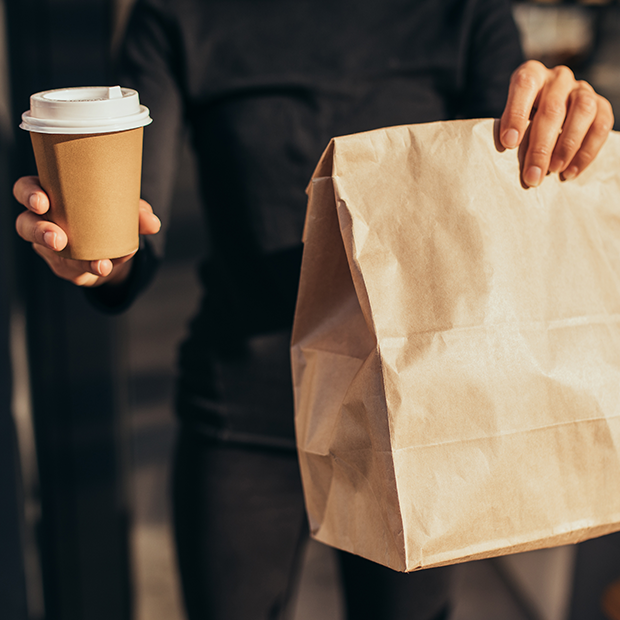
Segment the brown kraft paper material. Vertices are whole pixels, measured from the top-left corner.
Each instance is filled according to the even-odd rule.
[[[30,132],[41,185],[50,197],[51,205],[49,218],[66,231],[70,243],[60,254],[65,257],[80,260],[93,260],[117,258],[131,253],[138,249],[139,241],[138,214],[139,206],[143,127],[119,132],[84,135],[65,135]]]
[[[496,149],[493,119],[394,127],[331,140],[310,184],[301,279],[292,343],[297,440],[308,515],[314,538],[401,571],[406,571],[581,541],[620,529],[620,134],[612,133],[595,162],[575,180],[562,183],[555,174],[547,177],[539,188],[525,189],[520,182],[519,153]]]

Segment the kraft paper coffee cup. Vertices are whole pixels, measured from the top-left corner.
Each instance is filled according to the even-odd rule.
[[[139,246],[138,213],[139,209],[143,127],[151,122],[148,109],[140,104],[136,90],[116,86],[56,89],[33,94],[30,99],[30,110],[23,114],[21,128],[30,132],[40,183],[50,198],[50,209],[46,217],[64,229],[68,237],[68,245],[60,254],[65,257],[80,260],[113,259],[133,253]]]

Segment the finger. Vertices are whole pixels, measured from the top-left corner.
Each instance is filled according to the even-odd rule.
[[[142,235],[149,235],[156,234],[161,228],[161,222],[158,217],[154,214],[151,206],[145,201],[141,200],[139,210],[139,233]]]
[[[90,272],[96,275],[103,277],[110,275],[113,269],[113,264],[111,260],[107,259],[92,261],[89,264]]]
[[[611,105],[605,98],[598,96],[597,103],[597,114],[595,119],[588,131],[577,153],[561,175],[563,180],[569,180],[575,177],[583,171],[593,160],[598,154],[605,142],[614,124],[614,117]]]
[[[98,275],[102,277],[106,277],[110,275],[115,268],[127,262],[133,258],[137,252],[137,250],[127,255],[114,259],[103,259],[89,262],[88,267],[89,271],[95,275]],[[73,261],[77,263],[81,261]]]
[[[153,209],[151,205],[145,200],[140,198],[139,202],[139,206],[140,210],[144,210],[153,213]]]
[[[61,251],[66,245],[68,240],[65,232],[55,224],[43,219],[39,216],[29,211],[24,211],[16,218],[16,229],[19,236],[29,242],[38,244],[54,251]]]
[[[513,74],[511,78],[506,106],[502,115],[500,123],[500,141],[505,148],[515,148],[521,143],[529,122],[532,110],[537,102],[538,96],[546,81],[549,71],[543,64],[537,61],[528,61],[519,67]]]
[[[550,161],[549,171],[554,173],[564,171],[577,153],[597,116],[598,110],[598,96],[589,84],[581,82],[577,88],[572,91],[569,97],[568,113]]]
[[[40,214],[46,213],[50,205],[48,196],[41,187],[38,177],[34,176],[28,176],[18,179],[14,185],[13,190],[14,196],[18,202],[35,213]]]
[[[557,67],[552,70],[553,78],[547,81],[540,94],[537,110],[531,123],[529,142],[523,165],[523,182],[530,187],[536,187],[541,183],[548,171],[551,158],[567,114],[568,100],[575,83],[574,76],[571,70],[566,67]]]

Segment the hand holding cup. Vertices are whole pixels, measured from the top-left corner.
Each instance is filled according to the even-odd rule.
[[[120,283],[127,277],[135,251],[122,257],[111,259],[100,259],[91,261],[66,258],[59,254],[68,244],[68,236],[64,230],[46,218],[50,205],[49,197],[41,187],[37,176],[29,176],[18,179],[14,186],[13,192],[15,197],[27,210],[20,214],[16,221],[16,229],[21,238],[32,244],[34,250],[45,260],[56,275],[77,285],[86,287]],[[153,213],[152,207],[145,200],[140,200],[139,209],[139,235],[155,235],[161,227],[160,221]]]
[[[30,96],[30,109],[23,114],[21,128],[30,132],[39,177],[23,177],[15,183],[14,194],[18,201],[29,209],[18,217],[16,225],[18,233],[46,260],[56,275],[81,286],[95,286],[122,281],[129,274],[131,258],[139,248],[139,234],[153,234],[159,230],[160,224],[147,203],[140,200],[140,186],[143,128],[151,122],[148,109],[142,105],[135,90],[116,86],[67,88],[41,92]]]

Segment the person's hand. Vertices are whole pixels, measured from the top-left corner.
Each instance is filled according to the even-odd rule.
[[[589,165],[599,152],[614,124],[614,118],[611,105],[606,99],[596,93],[587,82],[577,81],[569,67],[561,66],[549,69],[537,61],[528,61],[519,67],[512,76],[507,103],[500,122],[499,139],[504,148],[515,148],[521,144],[528,131],[527,145],[522,168],[522,181],[526,186],[533,187],[539,186],[547,173],[559,173],[563,180],[573,179]]]
[[[34,250],[45,260],[56,275],[79,286],[91,287],[106,284],[120,284],[129,274],[131,267],[131,260],[136,252],[120,258],[91,261],[81,261],[64,258],[58,254],[68,243],[67,233],[58,226],[42,217],[48,210],[50,205],[48,195],[42,190],[37,176],[29,176],[18,179],[13,188],[14,197],[28,209],[21,213],[16,220],[16,230],[21,237],[32,244]],[[145,201],[141,199],[139,210],[139,231],[141,235],[150,235],[158,232],[161,225],[160,221],[153,213],[151,206]]]

